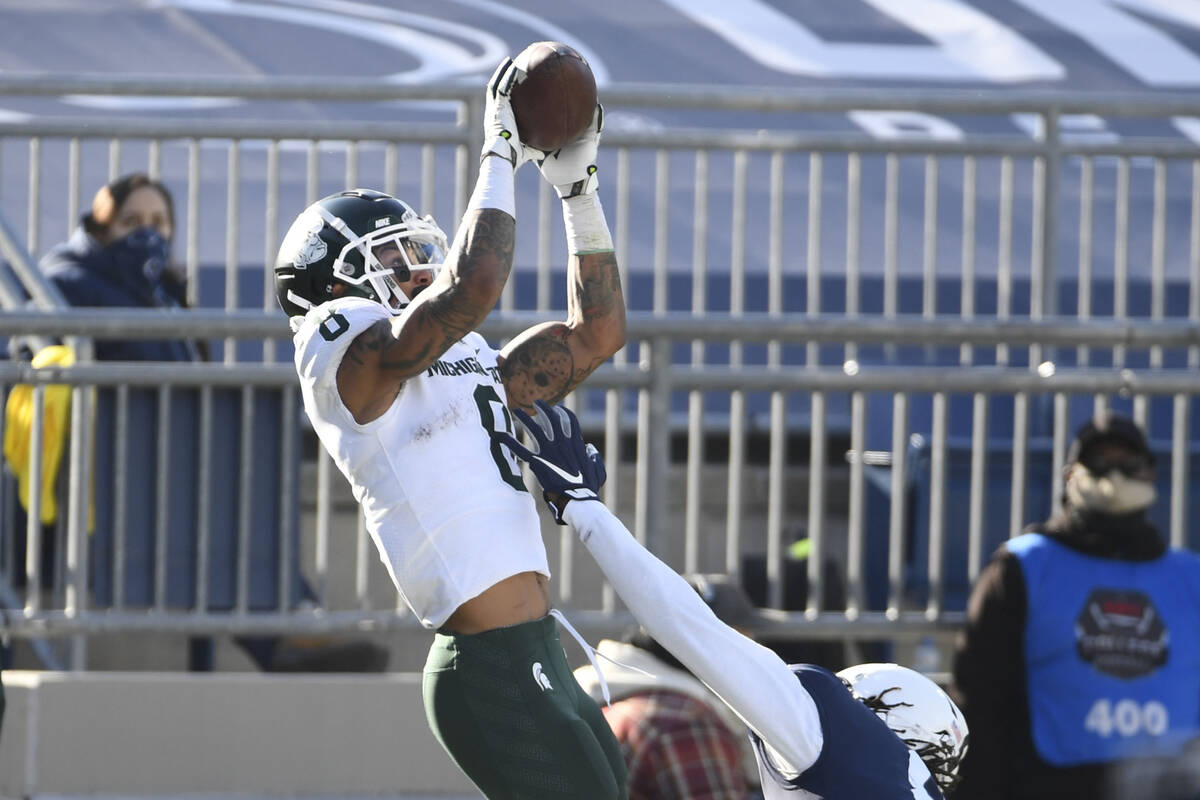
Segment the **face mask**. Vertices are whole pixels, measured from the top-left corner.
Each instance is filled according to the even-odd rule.
[[[145,227],[134,231],[109,245],[107,249],[113,258],[121,273],[129,278],[139,276],[152,285],[158,285],[169,257],[169,242],[153,228]]]
[[[1099,477],[1094,476],[1084,465],[1076,463],[1066,486],[1067,503],[1077,509],[1110,514],[1126,514],[1144,510],[1156,501],[1156,491],[1153,483],[1128,477],[1118,470],[1113,470]]]

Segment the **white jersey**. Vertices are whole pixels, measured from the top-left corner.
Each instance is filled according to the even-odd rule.
[[[424,627],[438,628],[460,605],[507,577],[530,570],[550,575],[534,501],[524,485],[519,465],[509,450],[490,436],[492,431],[514,430],[497,364],[497,354],[478,333],[471,333],[450,347],[425,373],[407,379],[387,412],[367,424],[358,424],[341,400],[336,381],[337,369],[352,340],[376,322],[393,317],[378,303],[361,298],[340,298],[313,309],[303,318],[295,335],[295,361],[300,378],[305,409],[320,440],[350,484],[381,557],[403,599]]]

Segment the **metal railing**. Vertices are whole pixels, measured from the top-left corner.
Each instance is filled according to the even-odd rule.
[[[610,214],[631,308],[628,346],[573,399],[604,443],[610,474],[607,496],[641,540],[683,570],[741,571],[746,552],[766,553],[766,596],[785,635],[865,639],[949,629],[962,619],[948,587],[973,580],[989,551],[994,517],[1009,536],[1028,520],[1034,493],[1055,497],[1075,408],[1125,404],[1170,451],[1168,527],[1172,544],[1188,545],[1192,408],[1200,381],[1200,144],[1179,140],[1077,141],[1061,128],[1065,114],[1157,119],[1200,115],[1198,97],[936,92],[802,91],[611,85],[601,92],[613,122],[603,137],[601,194]],[[174,397],[197,392],[199,430],[211,430],[216,390],[236,389],[235,414],[248,419],[256,397],[277,396],[287,425],[300,432],[286,329],[275,307],[269,272],[281,230],[295,212],[327,191],[366,183],[413,199],[447,223],[465,207],[479,142],[482,96],[475,88],[271,79],[246,81],[0,75],[0,95],[102,94],[230,97],[259,101],[446,101],[456,109],[448,122],[361,122],[245,119],[45,118],[0,121],[0,140],[26,142],[28,159],[1,164],[5,207],[25,215],[25,241],[4,227],[0,248],[41,253],[51,227],[76,225],[82,191],[130,169],[144,169],[174,188],[192,302],[214,308],[167,315],[124,311],[5,312],[0,335],[121,337],[197,336],[223,340],[222,364],[105,364],[36,371],[18,362],[0,366],[0,385],[66,383],[82,398],[94,387],[152,391],[160,428]],[[79,501],[67,544],[69,589],[62,608],[44,608],[32,597],[4,623],[6,633],[30,637],[140,629],[210,632],[340,629],[414,624],[405,613],[372,599],[371,555],[360,525],[346,604],[328,601],[335,483],[328,457],[319,456],[298,495],[318,498],[300,540],[309,543],[302,569],[317,588],[313,607],[289,607],[289,583],[280,577],[278,609],[252,612],[246,591],[251,512],[238,506],[234,601],[227,611],[208,608],[203,558],[194,563],[197,597],[177,608],[161,593],[170,548],[155,548],[149,605],[89,604],[88,539]],[[505,338],[563,306],[552,291],[564,254],[550,189],[528,169],[519,176],[517,269],[484,333]],[[1040,135],[967,134],[955,141],[875,139],[865,134],[805,132],[804,119],[895,109],[995,119],[1022,112],[1040,119]],[[619,618],[612,592],[588,579],[586,562],[566,534],[556,544],[558,593],[584,622]],[[801,533],[809,538],[806,609],[783,612],[787,539]],[[697,113],[691,127],[645,128],[619,124],[622,108]],[[69,485],[77,502],[91,464],[71,453]],[[827,603],[826,562],[844,579],[845,603]],[[921,505],[920,554],[908,552],[913,504]],[[296,554],[280,534],[277,572],[283,576]],[[761,112],[781,121],[740,130],[741,115]],[[88,441],[91,420],[72,417],[72,441]],[[279,507],[297,509],[300,497],[282,481]],[[961,530],[949,528],[949,504],[966,511]],[[27,592],[38,585],[37,565],[25,563]],[[263,342],[246,361],[238,343]]]
[[[897,318],[849,328],[845,319],[781,319],[721,316],[707,318],[633,313],[629,322],[630,339],[650,341],[648,360],[600,369],[589,379],[591,389],[638,396],[634,490],[638,537],[664,555],[680,537],[669,529],[668,446],[655,432],[668,430],[671,394],[714,392],[769,393],[785,406],[792,396],[849,393],[854,410],[849,439],[852,454],[864,454],[864,398],[871,393],[887,394],[900,419],[891,455],[892,479],[907,461],[909,429],[902,412],[913,395],[931,395],[943,410],[930,444],[934,459],[932,506],[945,505],[945,397],[956,394],[1068,397],[1165,396],[1189,399],[1200,392],[1200,384],[1189,370],[1040,369],[1002,366],[964,370],[957,366],[782,369],[774,365],[694,368],[669,362],[670,343],[692,339],[866,344],[883,341],[984,345],[1015,342],[1066,347],[1081,341],[1135,347],[1194,347],[1200,338],[1198,326],[1169,321],[1140,327],[1051,319],[1015,331],[1011,322]],[[823,506],[811,500],[829,484],[826,421],[818,410],[810,423],[808,538],[810,542],[807,609],[774,615],[780,630],[809,637],[864,638],[915,634],[957,625],[962,613],[943,608],[943,587],[948,577],[943,561],[944,511],[932,514],[922,587],[912,585],[912,560],[905,552],[904,491],[892,492],[889,514],[886,604],[871,608],[864,555],[872,535],[863,523],[865,457],[847,459],[849,523],[844,534],[827,532]],[[254,530],[241,518],[237,534],[237,589],[227,611],[210,611],[200,589],[190,608],[170,608],[165,597],[168,550],[162,521],[157,522],[153,593],[146,607],[129,607],[118,601],[101,608],[89,607],[86,527],[68,529],[68,600],[62,609],[42,608],[36,597],[40,579],[36,558],[25,563],[27,600],[24,609],[10,610],[5,632],[24,637],[129,630],[184,631],[194,633],[345,629],[415,624],[403,609],[372,606],[366,585],[356,587],[356,608],[335,608],[320,602],[303,610],[290,607],[286,582],[279,579],[280,602],[274,610],[250,611],[247,555]],[[212,471],[203,443],[211,436],[212,393],[228,386],[251,398],[257,391],[280,391],[284,398],[283,425],[299,431],[295,370],[284,364],[145,364],[112,362],[36,370],[19,362],[0,365],[0,385],[65,383],[79,388],[116,387],[120,392],[150,387],[161,397],[198,387],[201,398],[198,475]],[[74,310],[69,317],[28,312],[0,316],[0,335],[29,330],[59,336],[86,329],[98,338],[148,338],[165,334],[243,337],[288,336],[281,316],[253,313]],[[572,548],[561,548],[557,573],[566,603],[584,623],[616,619],[613,603],[574,592],[572,578],[579,570]],[[690,563],[680,567],[740,571],[746,522],[730,507],[725,524],[737,537],[724,543],[725,563]],[[846,577],[846,610],[830,610],[824,602],[824,563],[834,550],[843,554],[838,568]],[[333,502],[329,478],[317,476],[317,485],[302,487],[301,494],[317,497],[313,524],[328,526]],[[482,328],[492,338],[514,335],[538,315],[497,313]],[[772,457],[767,468],[768,504],[779,503],[791,477],[782,458]],[[312,582],[327,586],[330,540],[327,536],[305,537],[324,550],[304,559],[318,566]],[[969,499],[971,519],[981,519],[983,506],[1007,505],[1011,498],[986,497],[973,484]],[[769,563],[787,548],[780,519],[764,534]],[[983,554],[983,525],[973,524],[968,532],[972,578]],[[686,560],[699,562],[701,526],[692,524],[682,533]],[[731,458],[726,466],[733,493],[746,491],[748,465]],[[1170,497],[1187,496],[1187,463],[1171,468]],[[280,484],[280,509],[298,509],[297,486]],[[72,439],[94,437],[91,420],[72,417]],[[778,609],[782,588],[778,569],[767,570],[768,591]],[[90,465],[71,463],[71,485],[91,483]],[[620,486],[628,461],[609,459],[610,484]],[[364,582],[371,551],[359,547],[353,572]],[[1026,484],[1024,466],[1014,461],[1011,476],[1014,495]],[[276,553],[279,575],[286,573],[294,554],[281,545]],[[783,426],[770,429],[772,453],[786,447]],[[606,413],[605,439],[612,448],[621,434]],[[291,437],[283,436],[279,459],[297,459]],[[169,418],[159,417],[159,447],[171,436]],[[165,502],[166,481],[152,487],[156,509]],[[925,608],[913,608],[913,588],[927,592]],[[1174,544],[1182,544],[1183,524],[1171,526]],[[37,453],[43,433],[35,420],[33,448]],[[1178,430],[1186,431],[1186,416],[1177,402]],[[202,543],[213,534],[201,525],[198,534]],[[212,567],[200,559],[192,567],[202,571]],[[973,419],[976,434],[987,419]],[[1186,452],[1186,438],[1171,443]],[[1171,504],[1172,523],[1182,507]],[[202,573],[195,585],[208,585]]]
[[[28,252],[19,244],[6,218],[0,214],[0,251],[20,282],[20,286],[12,285],[6,273],[0,293],[0,306],[8,314],[18,314],[20,309],[31,303],[44,313],[67,309],[68,305],[58,289],[36,269]],[[59,538],[78,543],[83,518],[75,513],[61,516],[55,533]],[[42,529],[36,514],[27,518],[25,533],[27,552],[39,552]],[[61,670],[62,664],[57,654],[46,642],[34,641],[33,648],[44,667]],[[72,406],[76,417],[71,424],[82,426],[89,415],[88,399],[84,390],[73,390]],[[8,572],[0,571],[0,605],[11,608],[16,606],[17,595]],[[44,387],[35,385],[32,397],[33,407],[33,426],[40,432],[44,426]],[[92,358],[91,340],[86,333],[67,335],[66,341],[85,361]],[[72,441],[69,458],[76,476],[79,465],[88,460],[87,439],[80,437]],[[19,341],[39,351],[54,340],[29,331],[17,330]],[[40,482],[42,453],[40,448],[35,452],[31,450],[29,469],[38,476]],[[42,486],[32,487],[29,499],[31,508],[39,508]],[[82,496],[79,485],[68,492],[74,509]],[[12,519],[0,513],[0,520]],[[4,609],[0,607],[0,617],[5,615]],[[18,341],[17,337],[10,337],[10,341]],[[13,529],[11,537],[19,534]]]
[[[1080,216],[1078,276],[1089,276],[1097,222],[1095,192],[1112,172],[1116,261],[1118,284],[1129,277],[1130,165],[1140,159],[1153,163],[1150,273],[1157,311],[1164,293],[1169,178],[1191,163],[1191,182],[1200,184],[1200,145],[1182,138],[1080,142],[1060,128],[1063,115],[1084,114],[1156,120],[1200,116],[1200,101],[1192,94],[1112,94],[841,90],[833,91],[616,85],[601,93],[610,108],[704,112],[694,128],[637,129],[614,122],[605,133],[602,194],[615,213],[619,252],[628,268],[653,274],[651,307],[667,306],[668,271],[703,280],[714,260],[711,210],[728,207],[730,279],[744,281],[748,246],[773,279],[797,262],[778,253],[793,239],[804,251],[809,282],[805,313],[826,311],[816,275],[837,271],[846,274],[845,297],[835,305],[861,313],[863,265],[882,265],[882,313],[899,313],[900,272],[914,269],[922,277],[921,313],[940,313],[935,285],[946,257],[937,251],[937,233],[946,225],[943,195],[959,200],[961,315],[975,314],[973,293],[984,268],[974,254],[987,221],[978,215],[981,195],[995,200],[998,230],[994,276],[1000,316],[1014,315],[1014,276],[1029,274],[1028,317],[1058,314],[1060,282],[1069,274],[1059,257],[1060,219],[1071,210]],[[108,95],[225,97],[254,101],[372,102],[441,100],[457,109],[451,122],[376,122],[272,119],[42,118],[0,121],[0,138],[28,141],[28,158],[4,170],[13,182],[23,177],[28,251],[42,251],[47,201],[64,198],[66,230],[77,224],[80,192],[128,169],[144,169],[174,185],[182,181],[182,233],[192,285],[202,264],[222,264],[227,276],[221,305],[243,307],[233,272],[255,260],[254,243],[265,242],[264,262],[272,261],[281,223],[325,191],[363,182],[401,193],[448,221],[461,215],[472,179],[481,132],[482,92],[459,84],[423,86],[309,79],[184,79],[137,76],[100,78],[8,74],[0,77],[0,95]],[[893,109],[989,118],[1034,114],[1039,134],[971,134],[957,141],[876,139],[864,133],[809,133],[799,128],[805,115],[844,118],[847,113]],[[536,202],[536,226],[522,227],[518,256],[538,273],[537,308],[553,306],[548,289],[558,250],[550,191],[529,171],[521,182],[523,209]],[[681,194],[693,203],[692,236],[673,235],[672,199]],[[782,120],[776,128],[737,131],[738,113],[761,112]],[[864,197],[883,196],[881,230],[873,232],[863,215]],[[914,254],[901,243],[902,215],[925,229]],[[919,188],[921,214],[904,214],[902,192]],[[236,212],[246,197],[265,192],[261,215]],[[1090,314],[1090,281],[1079,281],[1077,309]],[[805,231],[784,222],[789,206],[805,209]],[[202,242],[200,231],[214,228],[208,219],[225,221],[220,241]],[[654,205],[654,213],[632,214],[631,190]],[[1029,254],[1015,250],[1014,229],[1029,228]],[[825,205],[824,194],[846,195],[845,213]],[[758,224],[743,213],[747,202],[763,207]],[[67,164],[66,174],[44,174],[45,164]],[[1114,316],[1130,313],[1126,299],[1117,299]],[[88,159],[83,142],[107,147]],[[766,168],[769,178],[757,184],[749,174]],[[211,149],[224,157],[221,165],[203,156]],[[145,161],[130,165],[130,149]],[[503,307],[516,308],[510,291]],[[1028,209],[1015,205],[1028,194]]]

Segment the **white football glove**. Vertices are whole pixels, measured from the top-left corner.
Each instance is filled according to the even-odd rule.
[[[554,186],[561,199],[594,193],[598,189],[597,166],[597,153],[603,125],[603,107],[598,102],[592,121],[580,138],[559,149],[548,153],[534,152],[534,157],[540,171],[547,181]]]
[[[520,140],[514,112],[511,106],[511,90],[525,79],[525,72],[516,66],[512,59],[506,57],[497,68],[487,86],[484,119],[484,143],[480,161],[490,156],[498,156],[513,164],[515,170],[538,153],[523,146]]]

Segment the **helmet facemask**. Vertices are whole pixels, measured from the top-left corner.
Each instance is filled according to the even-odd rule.
[[[447,242],[445,234],[429,216],[421,217],[408,210],[398,221],[389,223],[385,217],[376,222],[381,226],[361,236],[355,235],[342,220],[319,206],[318,211],[326,222],[348,240],[333,264],[334,279],[359,288],[394,314],[398,314],[413,300],[399,284],[410,281],[414,270],[431,270],[430,282],[436,277],[445,260]],[[356,263],[361,260],[361,272]]]

